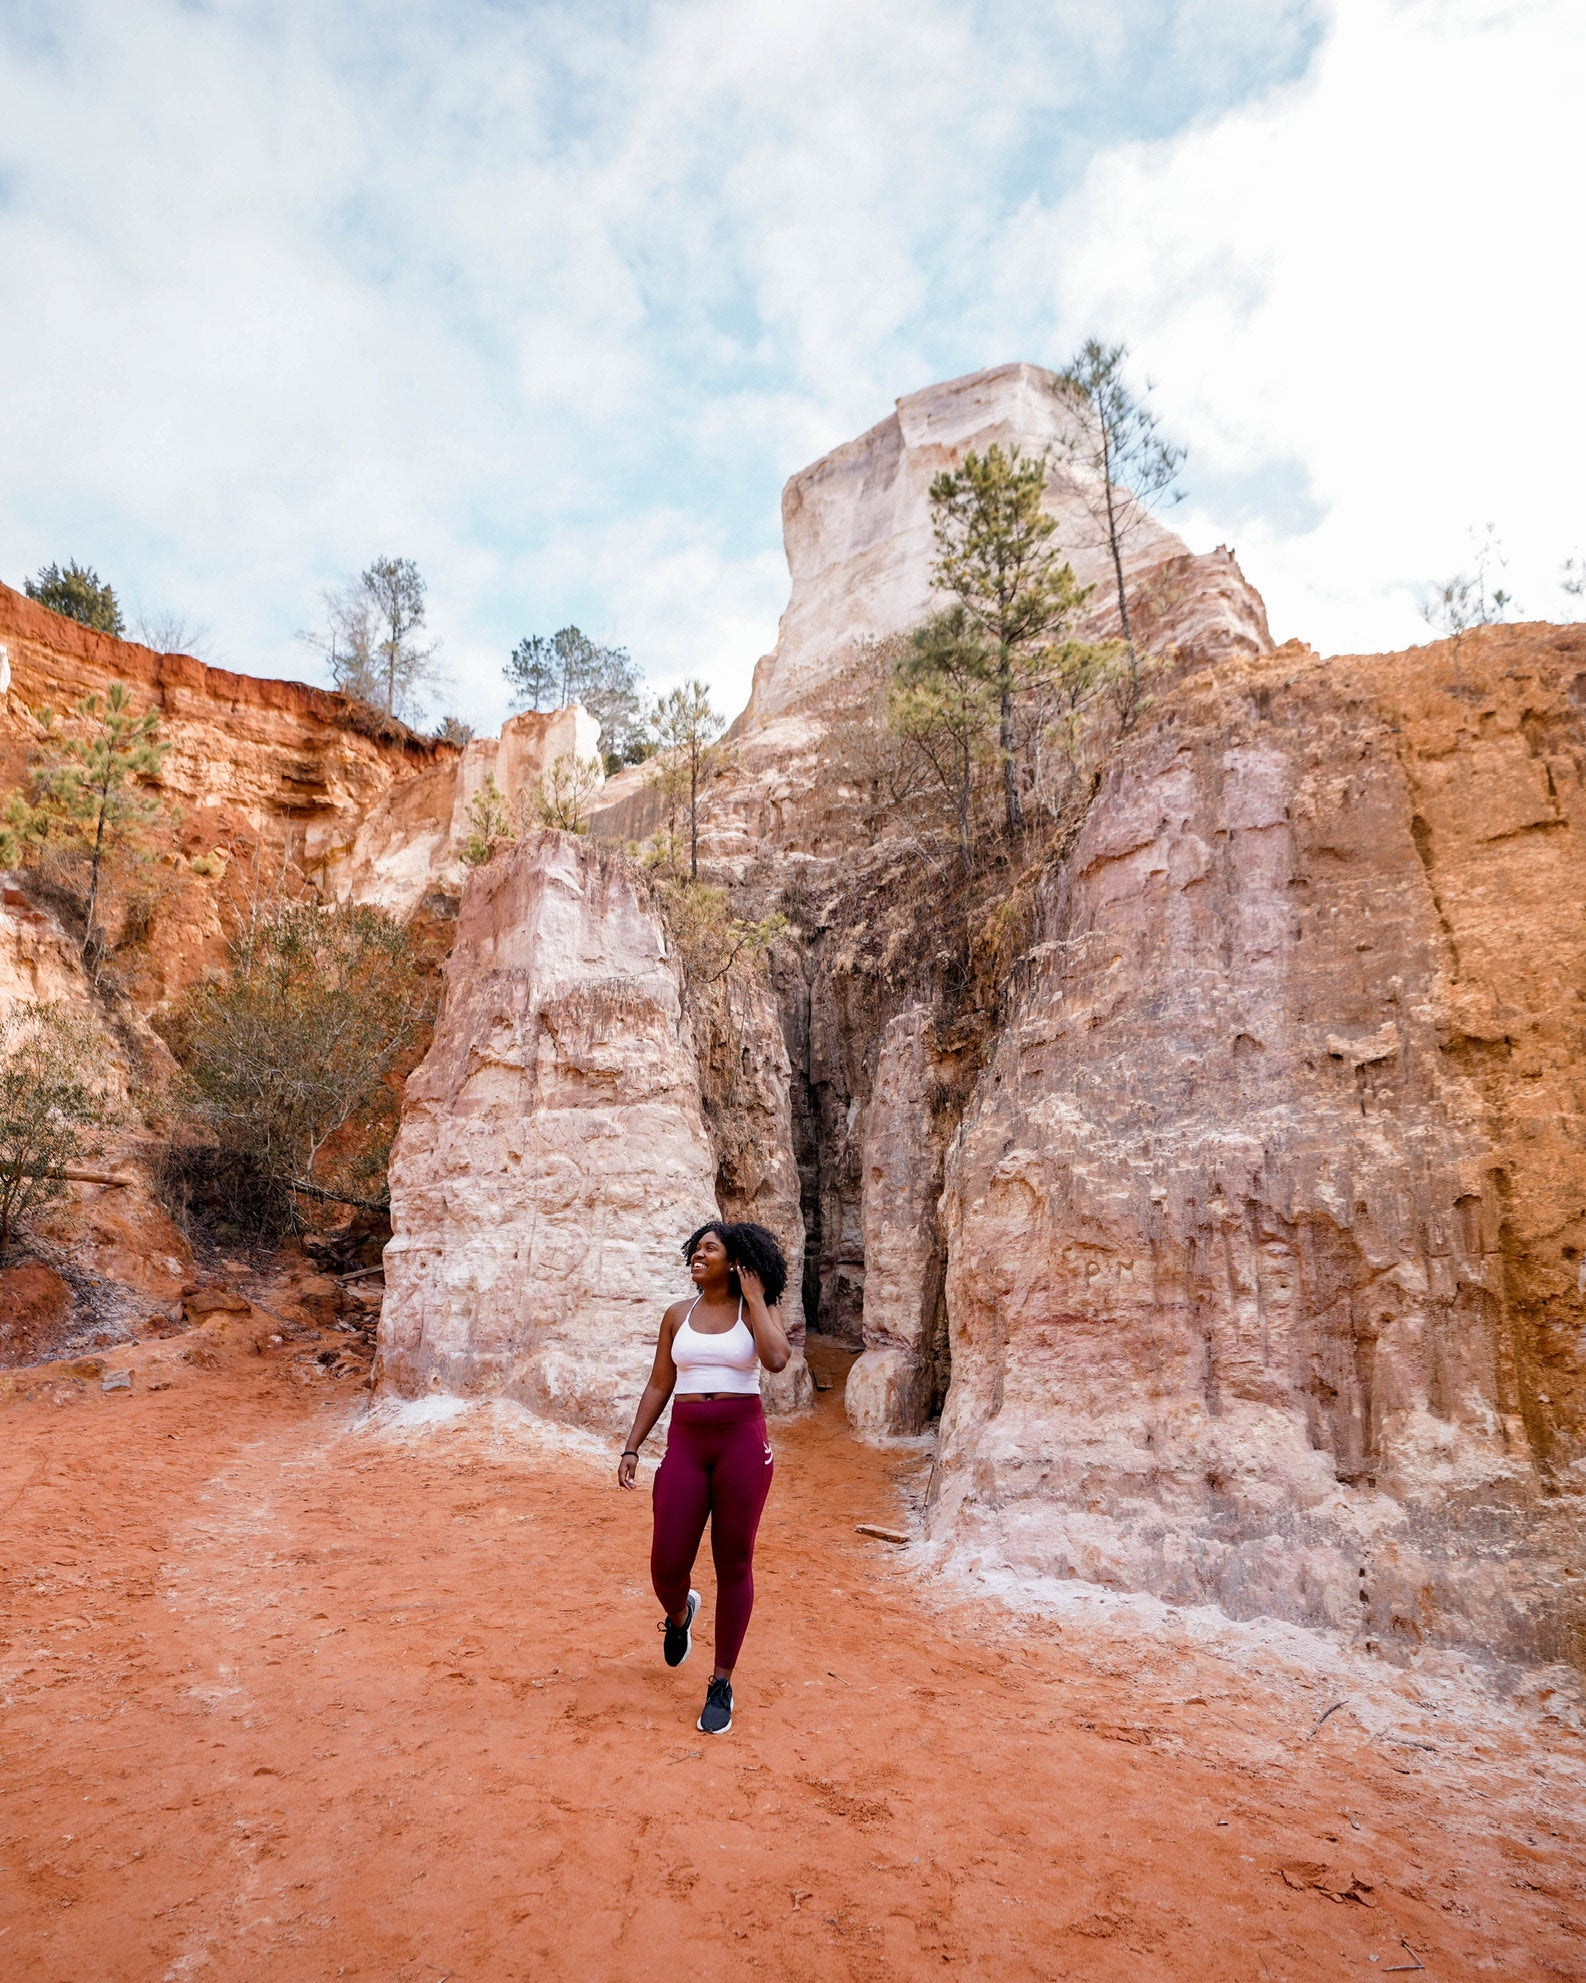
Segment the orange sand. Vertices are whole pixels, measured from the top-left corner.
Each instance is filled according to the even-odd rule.
[[[480,1414],[417,1435],[356,1429],[365,1396],[279,1356],[238,1351],[156,1393],[60,1384],[0,1406],[0,1767],[0,1973],[12,1983],[320,1983],[516,1983],[516,1979],[774,1978],[1197,1979],[1364,1979],[1421,1959],[1428,1979],[1586,1977],[1581,1806],[1566,1795],[1586,1748],[1560,1721],[1442,1716],[1424,1747],[1369,1735],[1352,1709],[1315,1720],[1347,1687],[1122,1624],[1025,1623],[948,1595],[853,1523],[906,1523],[919,1461],[865,1452],[848,1438],[834,1389],[811,1421],[775,1431],[779,1473],[761,1537],[758,1608],[738,1678],[738,1725],[720,1741],[693,1729],[708,1672],[709,1564],[704,1641],[681,1671],[664,1668],[647,1579],[648,1495],[620,1495],[606,1473]]]

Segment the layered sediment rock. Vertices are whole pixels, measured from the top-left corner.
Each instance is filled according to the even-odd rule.
[[[73,1180],[62,1197],[42,1209],[28,1221],[33,1243],[61,1249],[65,1260],[95,1283],[95,1313],[108,1324],[110,1335],[132,1330],[173,1304],[193,1263],[189,1246],[159,1201],[148,1166],[138,1113],[139,1073],[165,1051],[134,1010],[123,1009],[114,1025],[89,985],[79,951],[54,916],[9,882],[0,885],[0,1016],[32,1004],[50,1006],[72,1019],[94,1045],[94,1074],[117,1117],[96,1156],[81,1167],[128,1180],[125,1185]],[[34,1332],[24,1328],[10,1347],[0,1342],[0,1365],[22,1355]],[[68,1289],[68,1308],[77,1290]]]
[[[36,876],[18,875],[0,902],[0,1007],[34,999],[61,1005],[98,1037],[102,1070],[122,1109],[122,1130],[106,1156],[106,1168],[136,1180],[127,1189],[73,1182],[68,1199],[31,1222],[35,1237],[60,1247],[79,1271],[86,1301],[108,1326],[134,1328],[171,1303],[191,1268],[190,1249],[157,1201],[150,1173],[149,1109],[159,1130],[160,1086],[172,1068],[148,1018],[203,971],[224,962],[227,892],[270,883],[287,867],[313,876],[354,840],[364,817],[385,793],[456,757],[451,748],[414,737],[343,698],[302,684],[243,676],[94,632],[0,584],[0,782],[23,785],[42,732],[34,710],[68,711],[79,699],[123,682],[139,711],[157,707],[166,749],[157,785],[169,811],[140,887],[101,907],[111,944],[102,986],[90,985],[79,951]]]
[[[1025,1574],[1067,1576],[1342,1628],[1382,1642],[1458,1641],[1522,1659],[1586,1658],[1586,1611],[1577,1565],[1586,1535],[1585,1140],[1581,1089],[1586,998],[1586,632],[1503,630],[1407,655],[1327,663],[1296,649],[1185,683],[1107,776],[1070,859],[1047,879],[1041,941],[1025,962],[1026,984],[949,1153],[944,1211],[953,1382],[943,1420],[932,1534]]]
[[[549,1416],[610,1432],[623,1430],[649,1367],[661,1311],[689,1285],[677,1248],[692,1228],[717,1214],[717,1160],[702,1107],[699,1063],[664,931],[646,890],[626,862],[572,836],[540,831],[472,876],[463,897],[443,1013],[428,1057],[412,1077],[391,1170],[394,1237],[386,1252],[388,1292],[381,1327],[383,1379],[396,1392],[510,1396]],[[807,1386],[801,1351],[767,1402],[798,1403]]]
[[[365,816],[389,788],[456,754],[453,747],[414,737],[342,696],[299,683],[237,675],[179,654],[165,654],[82,627],[0,584],[0,643],[10,670],[9,688],[0,702],[0,774],[8,785],[20,781],[39,732],[30,711],[46,704],[58,712],[117,681],[130,687],[137,708],[159,707],[165,752],[159,785],[191,815],[216,815],[222,828],[266,838],[312,872],[350,849]]]
[[[928,491],[935,476],[994,444],[1051,457],[1046,505],[1058,521],[1057,541],[1092,595],[1076,631],[1090,639],[1117,633],[1118,618],[1113,567],[1094,513],[1102,485],[1069,457],[1068,446],[1080,434],[1077,411],[1049,370],[1011,363],[904,395],[886,420],[792,476],[782,492],[783,530],[792,587],[774,649],[757,662],[750,701],[730,729],[731,768],[712,788],[702,843],[717,866],[743,868],[769,849],[826,852],[816,747],[859,650],[913,629],[946,602],[931,584],[936,553]],[[1264,604],[1226,547],[1200,555],[1121,491],[1113,492],[1122,525],[1126,591],[1137,636],[1156,655],[1173,660],[1177,671],[1272,650]],[[666,811],[651,768],[633,767],[614,778],[591,825],[596,836],[617,845],[645,837],[665,823]]]
[[[1225,550],[1198,558],[1152,519],[1132,518],[1127,580],[1138,633],[1180,663],[1105,771],[1080,828],[1038,878],[1008,876],[1017,927],[1035,886],[1035,940],[1001,988],[971,983],[962,936],[949,967],[905,837],[860,849],[822,815],[815,746],[832,688],[863,644],[906,630],[932,608],[929,480],[990,441],[1061,449],[1073,414],[1038,367],[1010,366],[908,396],[880,426],[792,479],[783,502],[793,593],[708,816],[705,850],[744,914],[793,913],[771,979],[688,993],[650,893],[624,859],[546,832],[466,878],[458,862],[470,800],[490,774],[509,800],[589,738],[576,713],[522,720],[461,754],[361,728],[338,699],[104,641],[0,589],[0,639],[16,677],[0,726],[13,774],[33,741],[25,708],[125,679],[165,707],[170,785],[210,836],[290,852],[334,893],[410,912],[462,890],[445,1013],[409,1094],[395,1159],[382,1366],[392,1389],[502,1395],[609,1433],[625,1425],[665,1302],[685,1288],[677,1241],[716,1209],[774,1227],[819,1324],[859,1349],[846,1402],[861,1436],[913,1434],[943,1407],[929,1534],[942,1557],[1326,1625],[1387,1648],[1437,1641],[1586,1666],[1586,1094],[1586,631],[1500,628],[1402,655],[1333,660],[1271,646],[1260,601]],[[34,902],[0,904],[0,994],[87,999],[70,946]],[[1104,633],[1111,593],[1080,483],[1058,474],[1050,501]],[[615,780],[596,831],[619,843],[658,824],[658,796],[641,769]],[[809,1386],[801,1354],[768,1401],[796,1407]],[[168,946],[190,976],[219,922]],[[139,1010],[181,982],[150,967]]]

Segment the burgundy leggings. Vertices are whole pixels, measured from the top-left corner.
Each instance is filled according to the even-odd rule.
[[[653,1483],[652,1586],[669,1616],[684,1610],[691,1572],[708,1515],[711,1521],[711,1543],[716,1576],[715,1665],[730,1670],[736,1663],[754,1605],[753,1548],[760,1518],[771,1484],[774,1467],[759,1396],[674,1400],[666,1453]]]

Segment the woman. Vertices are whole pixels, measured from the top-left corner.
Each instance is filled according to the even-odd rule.
[[[664,1608],[664,1658],[673,1667],[688,1657],[699,1595],[688,1583],[708,1515],[717,1581],[714,1672],[697,1726],[704,1732],[723,1735],[732,1725],[731,1675],[749,1622],[754,1596],[752,1564],[755,1535],[774,1472],[759,1391],[759,1370],[781,1371],[790,1359],[790,1342],[774,1311],[787,1284],[786,1261],[774,1236],[758,1224],[712,1222],[698,1229],[682,1247],[697,1294],[666,1309],[653,1363],[618,1470],[619,1486],[634,1487],[639,1449],[676,1389],[667,1447],[653,1487],[652,1585]]]

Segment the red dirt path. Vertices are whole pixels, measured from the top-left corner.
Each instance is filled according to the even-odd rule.
[[[100,1394],[97,1382],[0,1403],[0,1971],[9,1983],[320,1983],[516,1983],[517,1979],[1061,1978],[1289,1983],[1378,1976],[1421,1960],[1430,1979],[1586,1978],[1578,1736],[1507,1712],[1395,1741],[1372,1740],[1350,1710],[1314,1721],[1341,1689],[1278,1663],[1266,1672],[1160,1632],[1019,1621],[943,1594],[852,1524],[905,1516],[900,1480],[918,1464],[855,1447],[831,1392],[813,1420],[774,1432],[779,1471],[761,1540],[758,1608],[739,1675],[737,1727],[716,1742],[693,1729],[708,1671],[708,1637],[679,1673],[664,1668],[645,1574],[649,1496],[619,1494],[605,1472],[482,1413],[421,1433],[361,1428],[348,1388],[241,1351],[160,1391]],[[1368,1883],[1370,1903],[1331,1899],[1307,1881]],[[1402,1703],[1414,1684],[1384,1672],[1384,1695]]]

